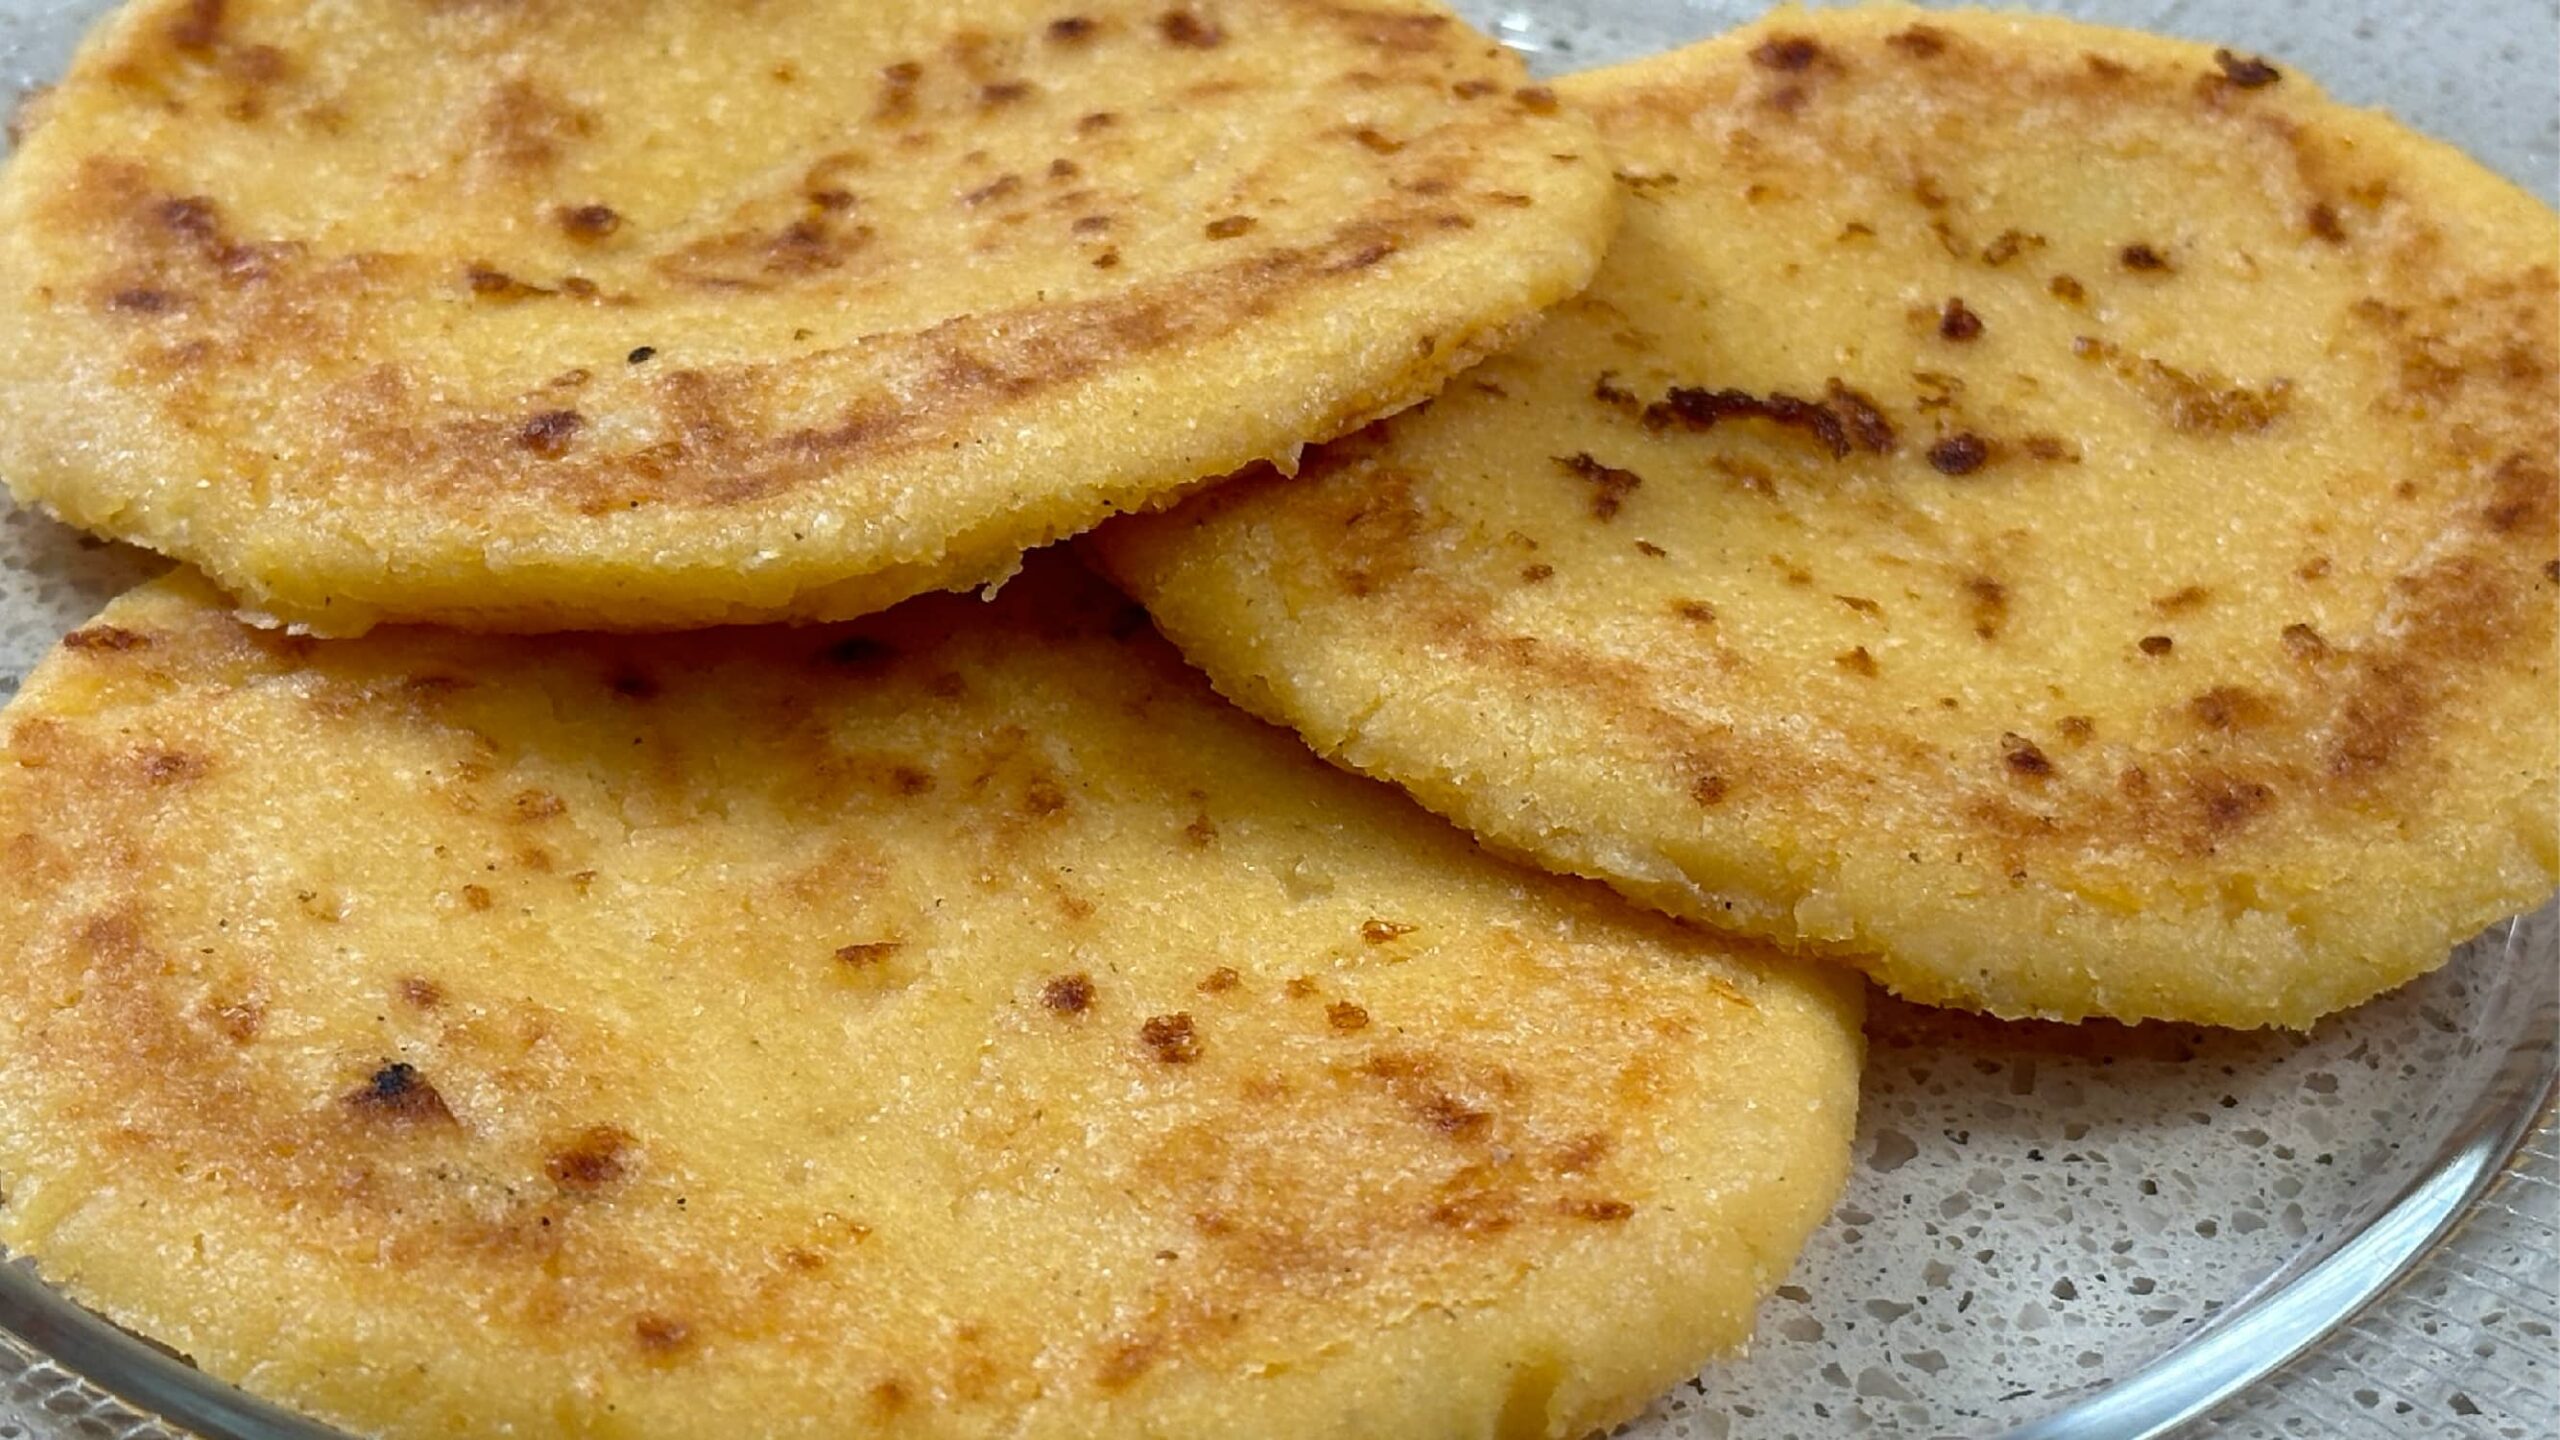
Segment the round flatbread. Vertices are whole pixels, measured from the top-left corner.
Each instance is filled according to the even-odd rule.
[[[1621,1418],[1737,1340],[1845,1179],[1860,1047],[1856,978],[1671,924],[1592,887],[1489,861],[1459,832],[1222,704],[1125,603],[1072,566],[1041,562],[995,604],[933,599],[858,628],[547,643],[399,629],[334,644],[242,627],[193,579],[145,587],[66,639],[8,711],[0,763],[0,1236],[73,1296],[231,1379],[359,1433],[392,1436],[1577,1436]]]
[[[1587,124],[1528,83],[1517,59],[1426,0],[1290,0],[736,4],[673,0],[624,5],[146,0],[115,11],[42,103],[0,189],[0,479],[70,521],[196,562],[259,616],[341,635],[393,618],[492,630],[673,628],[767,618],[849,618],[915,593],[1002,578],[1025,549],[1417,401],[1593,273],[1617,203]]]
[[[2465,159],[2259,58],[2055,20],[1870,7],[1780,16],[1722,40],[1563,86],[1602,126],[1631,214],[1600,279],[1519,351],[1479,367],[1433,404],[1326,451],[1297,484],[1255,479],[1103,535],[1099,552],[1225,691],[1508,848],[1689,916],[1853,958],[1906,997],[2004,1014],[2301,1025],[2440,964],[2453,941],[2552,892],[2560,721],[2553,706],[2560,431],[2560,229],[2550,212]]]

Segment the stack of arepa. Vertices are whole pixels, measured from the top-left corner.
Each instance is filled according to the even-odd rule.
[[[62,638],[0,723],[0,1238],[73,1298],[264,1397],[367,1436],[1557,1436],[1611,1425],[1737,1342],[1843,1184],[1854,1126],[1864,988],[2000,1015],[2302,1026],[2435,967],[2457,941],[2553,892],[2560,761],[2560,221],[2471,162],[2253,56],[2052,20],[1878,6],[1800,14],[1552,87],[1430,0],[975,1],[133,0],[94,31],[0,175],[0,475],[23,502],[185,563]]]

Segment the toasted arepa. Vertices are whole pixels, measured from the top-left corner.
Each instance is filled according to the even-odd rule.
[[[1492,843],[1688,916],[1855,960],[1905,997],[2008,1015],[2301,1025],[2439,965],[2454,942],[2553,891],[2560,708],[2554,706],[2555,454],[2560,454],[2560,226],[2548,210],[2466,159],[2259,57],[2051,19],[1866,7],[1779,15],[1724,39],[1561,86],[1601,126],[1631,212],[1600,279],[1524,346],[1459,379],[1442,399],[1324,451],[1293,484],[1269,474],[1102,533],[1098,553],[1225,691],[1354,768],[1395,780]]]
[[[1460,832],[1218,701],[1130,606],[1069,563],[1040,562],[996,603],[931,598],[855,628],[541,641],[397,628],[333,643],[243,627],[197,579],[161,581],[118,601],[41,665],[0,725],[0,1236],[73,1296],[253,1390],[360,1433],[390,1436],[1558,1436],[1615,1422],[1737,1340],[1845,1179],[1860,1048],[1856,977],[1674,924],[1594,887],[1489,860]]]
[[[0,184],[0,480],[71,522],[196,562],[258,617],[345,635],[387,618],[486,630],[641,629],[865,614],[911,594],[1003,578],[1024,550],[1415,401],[1590,277],[1616,212],[1588,125],[1527,82],[1519,61],[1427,0],[1075,0],[829,0],[753,7],[699,0],[620,5],[140,0],[109,15],[46,98]]]

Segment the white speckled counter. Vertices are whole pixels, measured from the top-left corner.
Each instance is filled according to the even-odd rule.
[[[2141,1426],[2085,1409],[2141,1376],[2190,1365],[2242,1319],[2279,1306],[2333,1313],[2385,1276],[2369,1262],[2311,1270],[2316,1261],[2373,1234],[2370,1222],[2415,1187],[2419,1209],[2473,1162],[2493,1170],[2496,1120],[2528,1118],[2560,1039],[2560,927],[2549,912],[2483,939],[2435,976],[2304,1036],[2224,1033],[2180,1027],[2002,1025],[1878,1002],[1856,1175],[1838,1213],[1765,1313],[1756,1347],[1666,1398],[1626,1433],[1650,1440],[1999,1435],[2071,1412],[2077,1438],[2141,1433]],[[2241,1437],[2473,1436],[2528,1440],[2560,1435],[2560,1135],[2546,1111],[2529,1145],[2457,1232],[2382,1299],[2289,1364],[2186,1423],[2180,1433]],[[2346,100],[2387,106],[2551,199],[2560,186],[2560,7],[2544,0],[2429,7],[2305,0],[2090,0],[2054,7],[2109,21],[2223,41],[2301,66]],[[0,505],[0,699],[59,634],[155,564]],[[1761,8],[1744,0],[1462,0],[1461,8],[1552,72],[1622,58],[1717,30]],[[0,1339],[0,1440],[170,1434]],[[0,80],[17,87],[53,72],[99,0],[0,0]]]

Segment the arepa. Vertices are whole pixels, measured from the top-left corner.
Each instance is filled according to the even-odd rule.
[[[2560,226],[2548,210],[2452,150],[2326,98],[2282,62],[2058,20],[1872,6],[1779,15],[1701,46],[1562,85],[1602,129],[1631,212],[1600,279],[1519,350],[1461,377],[1440,400],[1317,455],[1294,483],[1266,474],[1100,534],[1097,552],[1225,691],[1356,769],[1393,779],[1500,848],[1608,882],[1664,910],[1856,961],[1905,997],[2014,1015],[2302,1025],[2439,965],[2454,943],[2553,891],[2560,728],[2553,673],[2560,437]]]
[[[1652,917],[1599,888],[1502,865],[1389,789],[1343,775],[1223,702],[1098,581],[1045,559],[995,601],[927,599],[855,628],[537,641],[403,629],[332,643],[243,627],[201,581],[181,576],[119,599],[38,668],[0,727],[0,1237],[73,1297],[255,1391],[360,1434],[391,1436],[1578,1436],[1622,1418],[1738,1340],[1845,1179],[1856,1096],[1861,981]]]
[[[112,12],[38,104],[0,186],[0,480],[68,521],[197,563],[257,617],[341,635],[389,618],[487,630],[675,628],[769,618],[845,619],[918,592],[1000,580],[1027,549],[1413,402],[1590,277],[1615,215],[1588,126],[1529,83],[1517,59],[1428,0],[1223,0],[1219,3],[838,0],[752,7],[698,0],[619,5],[143,0]]]

